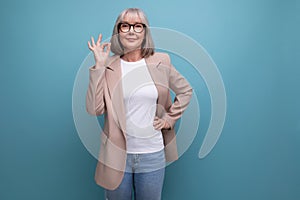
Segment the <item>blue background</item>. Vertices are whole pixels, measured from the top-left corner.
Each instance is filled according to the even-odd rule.
[[[111,35],[112,28],[118,14],[127,7],[140,7],[146,12],[152,26],[169,28],[185,33],[194,39],[206,49],[217,65],[223,78],[227,94],[227,118],[221,137],[212,152],[201,161],[198,157],[198,152],[206,130],[210,114],[209,103],[203,100],[203,123],[196,138],[188,150],[178,161],[167,167],[163,196],[165,200],[197,199],[214,200],[254,200],[296,200],[300,199],[300,68],[300,27],[300,1],[258,0],[223,1],[218,0],[153,1],[135,0],[111,1],[90,0],[86,1],[56,0],[48,1],[42,0],[0,1],[1,45],[1,62],[0,85],[1,96],[0,113],[1,130],[0,141],[0,200],[33,199],[73,199],[103,199],[103,190],[94,183],[94,173],[96,161],[88,152],[82,144],[75,129],[72,113],[72,90],[77,71],[88,53],[87,42],[91,35],[95,36],[101,31],[106,38]],[[209,99],[207,90],[198,96]],[[201,91],[200,86],[192,84],[196,91]]]

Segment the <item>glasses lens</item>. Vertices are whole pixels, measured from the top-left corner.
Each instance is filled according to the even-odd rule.
[[[142,32],[144,27],[143,24],[135,24],[134,27],[134,31],[138,33]]]
[[[130,25],[125,23],[122,23],[120,26],[120,30],[123,32],[128,32],[130,29]]]

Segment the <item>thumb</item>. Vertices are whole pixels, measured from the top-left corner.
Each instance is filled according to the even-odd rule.
[[[107,50],[108,54],[110,51],[111,47],[111,43],[108,43]]]

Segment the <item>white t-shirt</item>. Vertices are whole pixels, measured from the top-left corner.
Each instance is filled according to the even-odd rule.
[[[135,62],[128,62],[121,59],[122,79],[123,92],[126,117],[126,135],[127,153],[151,153],[159,151],[163,149],[164,147],[162,134],[160,130],[154,130],[153,123],[154,119],[156,110],[156,105],[158,94],[156,87],[153,81],[146,65],[145,58]]]

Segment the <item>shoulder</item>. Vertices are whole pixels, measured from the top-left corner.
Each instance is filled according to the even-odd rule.
[[[170,58],[170,57],[167,53],[159,52],[155,52],[154,54],[149,57],[150,58],[153,60],[162,62],[164,64],[169,65],[171,63]]]

